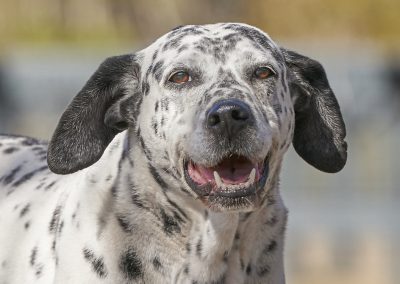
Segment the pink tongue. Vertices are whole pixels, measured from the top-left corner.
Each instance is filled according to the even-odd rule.
[[[213,172],[217,171],[222,180],[226,184],[238,184],[246,182],[251,171],[255,167],[256,167],[256,176],[258,176],[258,167],[254,165],[249,161],[247,159],[238,157],[233,157],[235,158],[226,159],[216,166],[212,168],[208,168],[198,165],[189,164],[189,174],[194,181],[199,184],[202,185],[206,183],[214,181],[214,176]]]
[[[227,184],[237,184],[241,183],[246,182],[250,173],[254,166],[251,162],[246,159],[242,158],[230,158],[232,159],[227,159],[223,161],[215,167],[215,171],[216,170],[220,176],[223,182]]]

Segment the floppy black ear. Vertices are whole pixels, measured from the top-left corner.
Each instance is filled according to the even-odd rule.
[[[136,101],[140,101],[141,97],[137,90],[138,81],[140,69],[134,55],[122,55],[109,58],[105,60],[87,82],[83,88],[75,97],[62,115],[49,144],[47,160],[50,169],[56,174],[69,174],[87,167],[99,160],[108,145],[116,134],[124,130],[134,122],[133,110]]]
[[[347,159],[347,144],[344,140],[346,133],[345,125],[341,114],[339,105],[335,96],[329,85],[325,72],[321,64],[316,61],[292,51],[282,49],[288,69],[289,86],[294,103],[295,115],[295,127],[293,140],[293,144],[296,151],[304,160],[321,171],[332,173],[340,171],[344,166]]]

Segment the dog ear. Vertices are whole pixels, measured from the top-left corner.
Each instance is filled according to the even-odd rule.
[[[50,170],[58,174],[69,174],[90,166],[100,159],[104,151],[115,135],[124,130],[134,123],[134,111],[141,99],[141,95],[137,90],[140,68],[134,55],[122,55],[108,58],[104,61],[90,78],[82,89],[75,97],[62,115],[49,144],[47,160]]]
[[[341,114],[339,105],[335,96],[329,85],[324,69],[320,63],[297,53],[282,48],[282,50],[288,70],[289,88],[294,102],[295,118],[295,127],[293,140],[293,144],[296,151],[304,160],[319,170],[330,173],[334,173],[340,171],[345,165],[347,158],[347,144],[344,140],[346,133],[345,125]]]

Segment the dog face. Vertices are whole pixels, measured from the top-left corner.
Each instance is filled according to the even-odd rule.
[[[287,82],[282,51],[267,36],[257,29],[242,25],[227,24],[225,25],[195,26],[182,27],[167,34],[143,52],[143,75],[141,80],[146,87],[143,91],[146,95],[140,113],[145,114],[138,117],[139,124],[154,130],[142,134],[144,141],[158,141],[152,148],[158,147],[157,153],[161,153],[167,149],[171,164],[178,168],[185,184],[199,196],[207,205],[219,210],[225,208],[244,209],[256,207],[262,199],[266,182],[270,173],[270,160],[278,161],[290,143],[294,128],[294,113]]]
[[[283,155],[292,141],[297,152],[309,163],[323,171],[336,172],[344,166],[346,158],[345,130],[339,107],[320,63],[277,46],[266,34],[256,28],[242,24],[218,24],[201,26],[185,26],[177,28],[162,37],[147,48],[135,54],[109,58],[103,63],[64,113],[49,146],[49,166],[56,173],[70,173],[86,167],[97,161],[115,134],[129,127],[137,137],[155,169],[169,165],[180,176],[183,186],[210,208],[217,211],[249,211],[259,207],[265,199],[269,188],[275,185]]]

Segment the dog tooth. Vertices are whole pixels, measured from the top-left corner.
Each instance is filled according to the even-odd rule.
[[[214,177],[217,187],[223,187],[223,183],[217,171],[215,171],[214,172],[213,171]]]
[[[256,170],[254,167],[250,173],[249,178],[248,180],[249,184],[253,184],[255,180]]]

